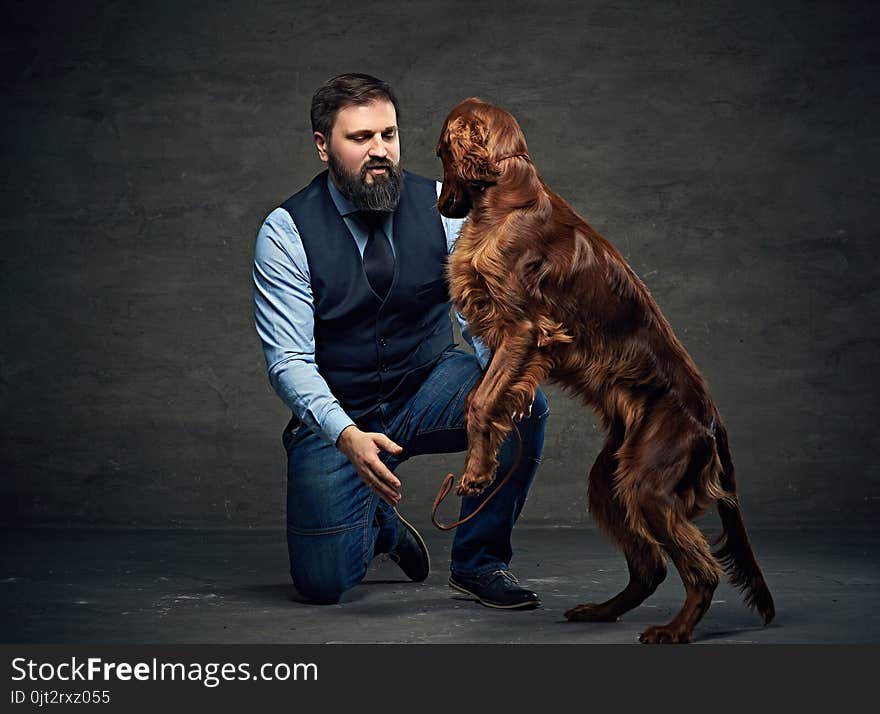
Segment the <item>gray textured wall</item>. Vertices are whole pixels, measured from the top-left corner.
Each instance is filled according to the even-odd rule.
[[[475,94],[513,110],[525,130],[535,162],[547,182],[620,248],[647,284],[707,377],[730,430],[748,523],[877,522],[878,507],[878,224],[878,18],[870,3],[794,2],[511,2],[478,4],[420,0],[403,4],[178,2],[4,3],[2,23],[2,306],[0,312],[0,434],[3,523],[212,526],[280,525],[285,465],[280,439],[287,411],[270,389],[252,319],[250,271],[255,234],[266,213],[318,172],[307,121],[310,95],[322,81],[342,71],[367,71],[391,81],[401,95],[404,159],[409,169],[439,177],[433,146],[445,113],[461,98]],[[592,415],[552,388],[546,457],[523,518],[531,522],[586,523],[585,476],[603,438]],[[443,473],[461,468],[461,456],[419,458],[403,467],[407,514],[422,522]]]

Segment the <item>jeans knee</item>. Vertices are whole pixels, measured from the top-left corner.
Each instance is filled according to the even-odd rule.
[[[370,560],[363,558],[363,540],[356,530],[350,530],[337,537],[320,536],[298,537],[289,533],[288,540],[290,563],[290,571],[293,583],[299,594],[310,603],[319,604],[335,604],[339,601],[344,592],[362,580]]]
[[[340,578],[329,577],[319,578],[300,575],[292,570],[291,574],[294,586],[299,594],[311,604],[328,605],[338,603],[343,593],[348,589],[349,585]]]

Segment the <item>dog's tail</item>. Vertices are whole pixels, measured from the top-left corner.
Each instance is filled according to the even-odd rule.
[[[729,581],[743,593],[746,605],[752,609],[757,609],[766,625],[774,618],[775,612],[774,602],[762,572],[756,561],[736,497],[736,487],[734,469],[728,445],[727,434],[722,424],[717,423],[715,436],[718,453],[721,463],[721,485],[731,496],[718,500],[717,505],[722,524],[723,531],[717,542],[720,546],[714,554],[728,575]]]

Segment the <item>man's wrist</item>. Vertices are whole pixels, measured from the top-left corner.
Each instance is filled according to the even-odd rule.
[[[325,417],[322,427],[322,433],[329,443],[334,445],[338,444],[339,437],[345,429],[356,424],[341,408],[337,408]]]
[[[342,449],[347,441],[352,437],[357,429],[356,425],[351,424],[343,428],[336,440],[335,444],[337,448]]]

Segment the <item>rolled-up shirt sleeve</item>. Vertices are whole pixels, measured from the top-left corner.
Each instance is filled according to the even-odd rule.
[[[257,236],[253,271],[255,327],[261,341],[268,370],[269,381],[276,393],[302,423],[329,442],[334,444],[343,430],[354,422],[342,408],[319,371],[315,359],[314,326],[314,303],[307,260],[298,231],[289,213],[282,208],[277,208],[267,217]]]
[[[455,310],[455,316],[460,328],[463,339],[472,347],[480,365],[485,370],[491,359],[492,353],[479,338],[471,334],[466,320],[461,313]],[[452,253],[465,219],[453,219],[441,216],[447,242],[447,253]],[[441,192],[442,182],[437,182],[437,191],[438,199]]]

